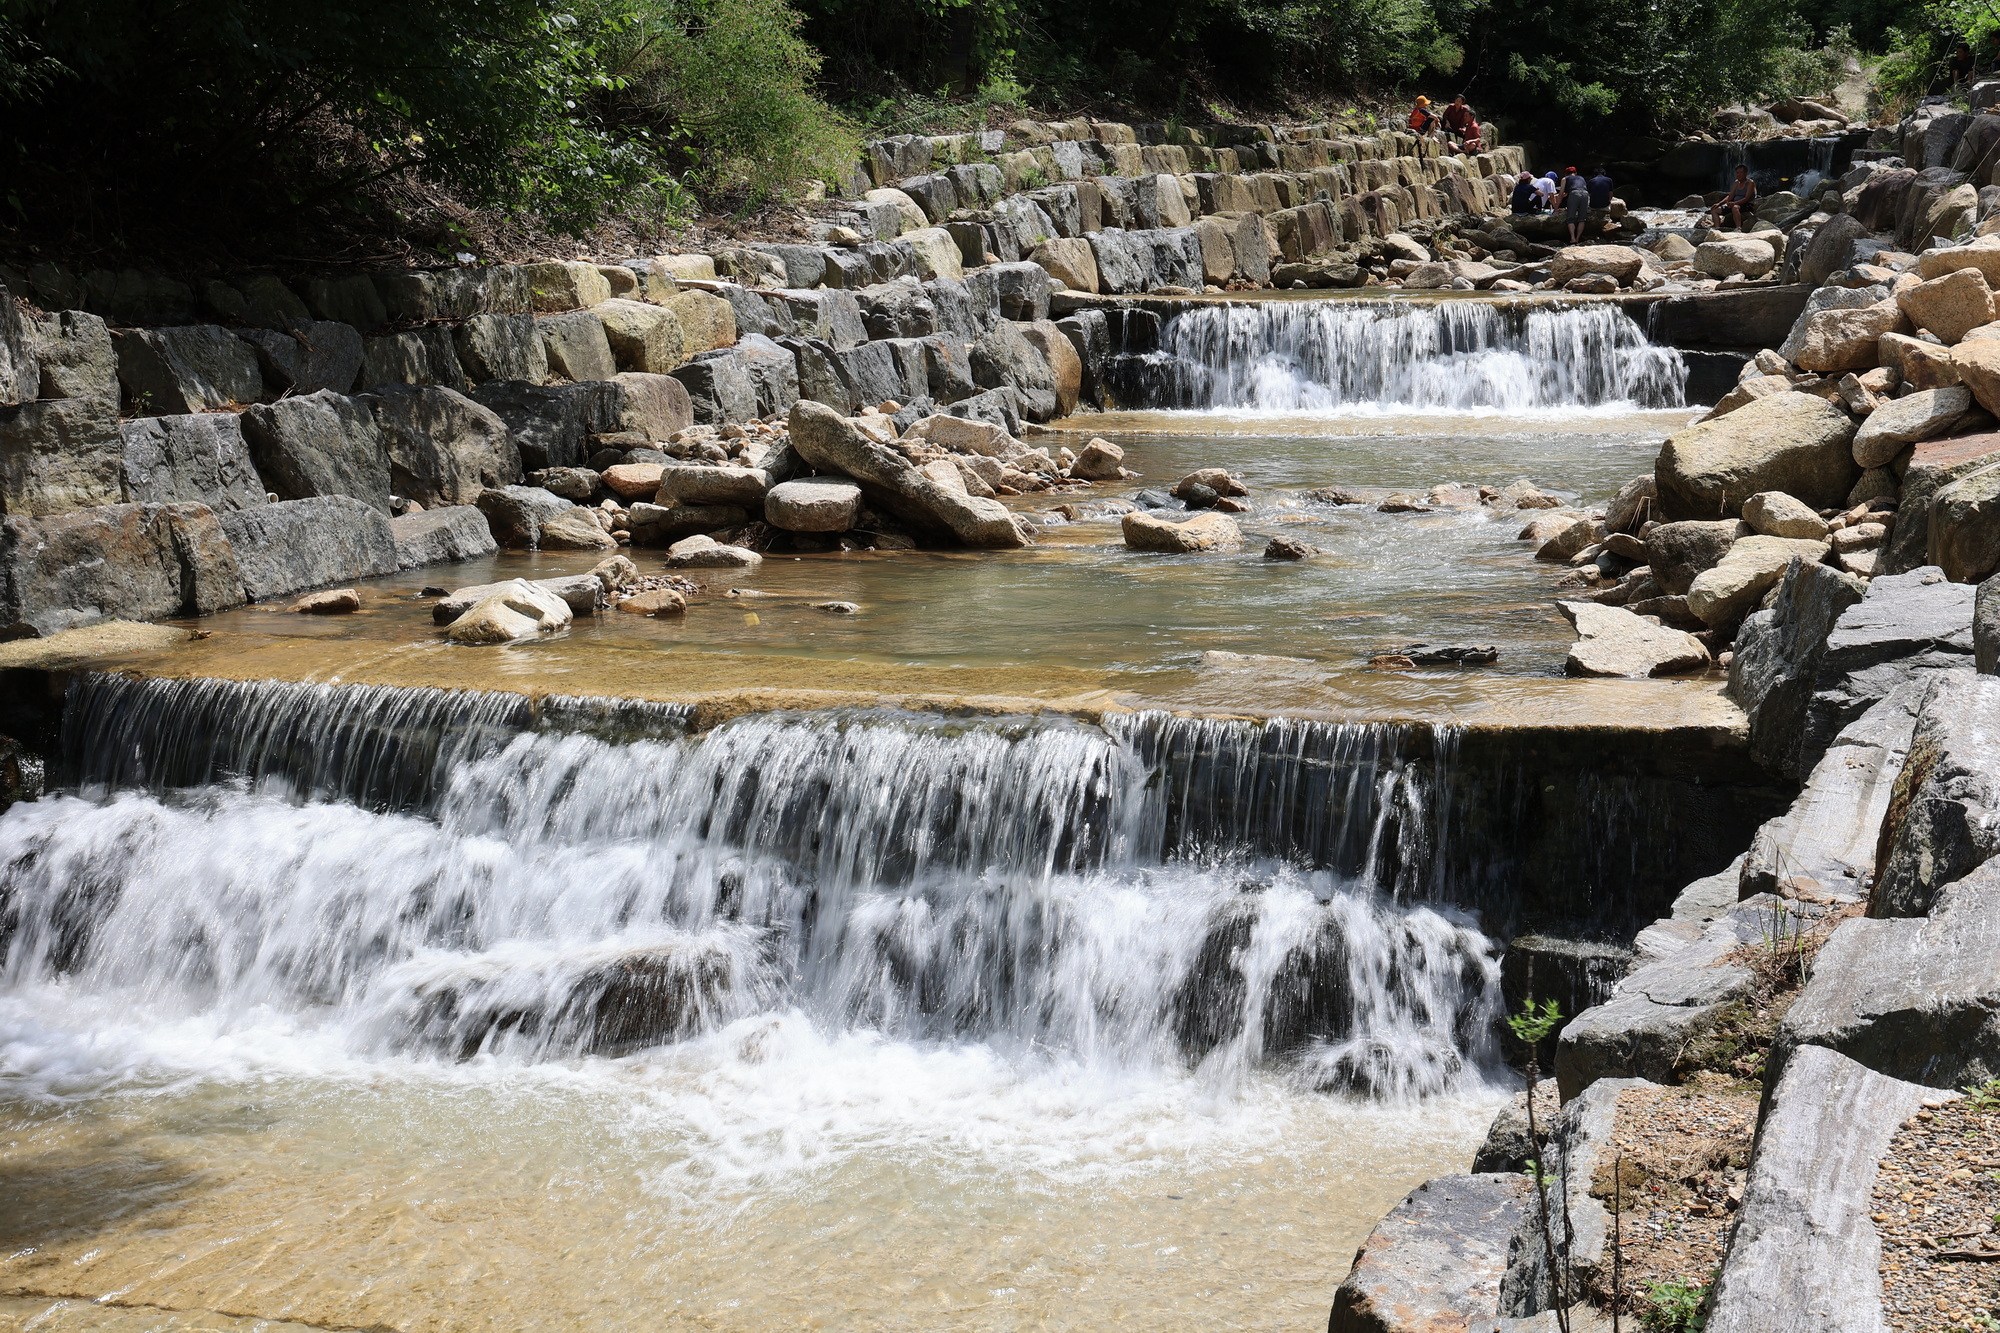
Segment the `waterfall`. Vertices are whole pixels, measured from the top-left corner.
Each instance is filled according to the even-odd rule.
[[[1687,369],[1676,349],[1651,345],[1638,324],[1614,305],[1592,304],[1566,308],[1449,300],[1433,303],[1330,301],[1208,305],[1186,310],[1165,323],[1156,349],[1126,351],[1111,362],[1110,378],[1119,405],[1130,408],[1237,409],[1294,412],[1353,410],[1503,410],[1681,406]]]
[[[657,1047],[762,1014],[802,1012],[824,1028],[1072,1057],[1098,1066],[1191,1068],[1226,1085],[1273,1066],[1311,1087],[1403,1096],[1447,1091],[1488,1060],[1498,992],[1495,947],[1441,889],[1442,794],[1454,736],[1433,727],[1201,721],[1147,713],[1087,722],[1039,719],[966,720],[866,712],[751,716],[690,736],[676,710],[465,692],[91,677],[75,683],[65,712],[65,790],[0,817],[0,1033],[83,1011],[229,1034],[277,1018],[358,1058],[561,1060]]]

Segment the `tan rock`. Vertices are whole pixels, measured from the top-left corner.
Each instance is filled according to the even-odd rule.
[[[1850,451],[1856,425],[1844,410],[1817,396],[1793,392],[1764,397],[1722,418],[1692,425],[1667,440],[1656,461],[1656,517],[1663,521],[1730,518],[1739,514],[1744,501],[1761,491],[1783,491],[1818,509],[1841,504],[1858,473]]]
[[[1730,237],[1705,242],[1697,248],[1691,263],[1697,271],[1718,278],[1741,276],[1753,278],[1765,276],[1777,264],[1778,255],[1768,241],[1754,235]]]
[[[1851,445],[1855,462],[1862,470],[1886,465],[1908,445],[1943,435],[1972,405],[1972,393],[1961,385],[1919,391],[1884,403],[1860,425]]]
[[[1560,287],[1575,278],[1596,274],[1609,275],[1621,284],[1629,284],[1644,267],[1644,257],[1627,245],[1586,245],[1565,247],[1557,255],[1551,265],[1549,278]]]
[[[1931,389],[1951,386],[1961,383],[1952,348],[1897,332],[1882,335],[1878,348],[1880,366],[1892,370],[1898,382],[1906,382],[1918,389]]]
[[[1969,390],[1979,405],[1989,411],[2000,415],[2000,340],[1968,340],[1953,348],[1953,360],[1962,384]]]
[[[1093,438],[1085,446],[1070,469],[1072,476],[1083,480],[1098,481],[1119,480],[1123,475],[1122,463],[1124,456],[1122,448],[1100,438]]]
[[[892,186],[867,191],[863,196],[863,201],[871,203],[890,203],[895,207],[901,220],[901,226],[904,233],[927,228],[929,224],[923,210],[909,194]]]
[[[1810,507],[1784,492],[1762,492],[1749,498],[1743,505],[1742,517],[1758,534],[1788,538],[1822,540],[1826,538],[1829,525]]]
[[[617,464],[607,468],[600,474],[606,486],[625,500],[651,500],[660,488],[664,467],[658,464],[638,463],[634,464]]]
[[[1557,606],[1578,632],[1578,640],[1571,648],[1565,667],[1571,675],[1594,677],[1653,677],[1706,669],[1712,660],[1706,648],[1691,634],[1663,626],[1656,617],[1638,615],[1624,608],[1579,601],[1560,601]]]
[[[1093,253],[1088,242],[1081,238],[1056,238],[1044,242],[1028,257],[1035,263],[1043,267],[1058,286],[1081,292],[1094,293],[1098,291],[1098,272]]]
[[[1056,418],[1066,417],[1074,413],[1080,401],[1083,370],[1082,361],[1068,337],[1052,320],[1022,322],[1016,326],[1025,338],[1040,351],[1048,363],[1056,394]]]
[[[1825,558],[1830,548],[1825,540],[1798,540],[1772,536],[1750,536],[1735,542],[1715,567],[1696,575],[1687,592],[1688,610],[1712,628],[1732,627],[1739,622],[1778,580],[1794,557],[1816,564]]]
[[[734,345],[738,337],[733,308],[726,300],[707,292],[681,289],[661,303],[673,313],[682,330],[684,350],[687,356]]]
[[[351,588],[346,588],[309,593],[295,601],[290,608],[293,613],[322,615],[347,614],[360,610],[361,602],[358,592]]]
[[[1721,398],[1702,420],[1723,416],[1760,398],[1791,391],[1792,383],[1788,377],[1781,375],[1759,375],[1745,379]]]
[[[682,594],[670,589],[660,589],[637,594],[616,603],[616,609],[622,613],[652,617],[677,616],[685,613],[686,603]]]
[[[1242,533],[1234,521],[1223,514],[1207,511],[1180,522],[1171,522],[1143,511],[1125,513],[1121,521],[1122,535],[1127,546],[1139,550],[1166,553],[1191,553],[1241,550]]]
[[[1856,371],[1875,367],[1883,334],[1908,330],[1908,319],[1896,301],[1883,301],[1867,307],[1831,309],[1816,312],[1807,318],[1795,364],[1802,370],[1820,373]]]
[[[1975,268],[1962,268],[1917,284],[1902,292],[1895,300],[1915,326],[1929,330],[1947,344],[1957,343],[1972,329],[1994,321],[1996,317],[1994,299],[1983,272]]]
[[[2000,287],[2000,236],[1977,239],[1970,244],[1927,251],[1918,257],[1918,273],[1923,280],[1933,279],[1964,268],[1978,269],[1987,280],[1989,287]]]
[[[942,228],[929,227],[905,232],[901,239],[911,247],[918,277],[925,281],[941,278],[957,281],[963,279],[963,257],[956,240]]]
[[[568,603],[555,593],[524,580],[514,580],[500,590],[482,599],[451,623],[446,632],[447,638],[456,643],[479,645],[497,644],[567,628],[571,624],[574,614]]]
[[[685,334],[674,311],[668,307],[641,301],[613,298],[592,308],[601,321],[620,370],[666,375],[686,359]]]

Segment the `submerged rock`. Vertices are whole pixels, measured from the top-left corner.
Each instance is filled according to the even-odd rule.
[[[1568,654],[1565,667],[1571,675],[1602,677],[1646,677],[1676,674],[1707,668],[1711,660],[1707,649],[1691,634],[1664,626],[1653,619],[1623,608],[1578,601],[1560,601],[1558,607],[1580,635]]]
[[[488,645],[509,642],[541,633],[566,629],[572,622],[573,614],[568,603],[548,590],[524,580],[516,580],[475,604],[451,623],[445,634],[452,642],[471,645]]]
[[[1359,1250],[1352,1268],[1336,1293],[1327,1333],[1410,1333],[1430,1329],[1469,1329],[1494,1325],[1510,1252],[1528,1235],[1535,1188],[1524,1174],[1445,1175],[1423,1183],[1377,1224]]]
[[[1239,550],[1243,544],[1241,531],[1233,520],[1220,513],[1203,512],[1181,521],[1169,521],[1145,512],[1135,511],[1124,515],[1121,521],[1121,531],[1126,545],[1136,550],[1176,554]]]

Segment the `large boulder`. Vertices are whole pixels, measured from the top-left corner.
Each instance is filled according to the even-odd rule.
[[[1975,588],[1946,581],[1939,569],[1925,567],[1905,574],[1873,578],[1862,601],[1843,612],[1827,637],[1799,749],[1801,770],[1815,765],[1836,736],[1882,700],[1906,688],[1925,688],[1936,674],[1963,672],[1972,667],[1972,616]]]
[[[484,491],[474,501],[488,521],[494,538],[502,548],[511,549],[588,550],[613,548],[616,543],[585,509],[540,487],[510,485]]]
[[[1981,582],[2000,569],[2000,463],[1971,473],[1940,489],[1930,503],[1926,521],[1926,561],[1942,569],[1948,579],[1963,583]]]
[[[850,421],[821,404],[804,399],[793,407],[790,417],[791,446],[808,465],[821,472],[849,476],[861,486],[871,503],[929,532],[946,536],[966,546],[1012,548],[1030,544],[1011,514],[998,500],[959,493],[928,477],[895,450],[864,435]]]
[[[1916,328],[1928,330],[1947,344],[1957,344],[1970,330],[1995,321],[1996,315],[1993,294],[1983,273],[1975,268],[1961,268],[1904,289],[1895,299]]]
[[[1860,424],[1851,446],[1855,464],[1863,470],[1888,465],[1907,445],[1941,436],[1972,406],[1972,395],[1968,389],[1956,386],[1923,390],[1884,402]]]
[[[307,320],[281,330],[262,328],[239,329],[236,335],[251,346],[265,381],[275,392],[306,396],[326,389],[343,395],[352,391],[364,365],[363,337],[348,324]]]
[[[1797,558],[1782,576],[1773,608],[1750,615],[1739,631],[1730,665],[1729,692],[1749,717],[1751,752],[1761,761],[1795,779],[1806,772],[1800,761],[1808,707],[1818,677],[1827,639],[1840,615],[1863,598],[1865,583],[1821,563]]]
[[[1655,580],[1668,596],[1685,596],[1696,576],[1716,566],[1739,538],[1751,535],[1754,530],[1745,522],[1736,518],[1712,521],[1686,520],[1656,524],[1643,539],[1647,563]]]
[[[760,566],[764,557],[748,548],[718,542],[709,536],[697,534],[670,544],[664,563],[668,569],[727,569],[752,570]]]
[[[1058,414],[1060,402],[1054,373],[1044,352],[1013,323],[1003,322],[990,329],[971,345],[970,362],[973,379],[978,386],[989,389],[1011,388],[1020,393],[1026,415],[1037,421],[1048,421]]]
[[[1350,1271],[1337,1290],[1327,1333],[1417,1333],[1421,1331],[1493,1327],[1511,1252],[1532,1237],[1534,1187],[1524,1174],[1492,1174],[1438,1176],[1419,1186],[1377,1224],[1359,1250]]]
[[[395,573],[399,566],[395,538],[388,516],[379,508],[344,494],[329,494],[225,512],[217,517],[234,551],[246,595],[252,602],[282,597],[308,589],[351,583],[356,580]]]
[[[1125,545],[1136,550],[1173,554],[1237,551],[1244,542],[1240,529],[1227,515],[1214,511],[1203,511],[1189,518],[1167,519],[1145,511],[1133,511],[1125,514],[1120,523]]]
[[[763,469],[738,466],[677,465],[663,467],[656,504],[731,505],[754,509],[762,507],[771,485],[771,475]]]
[[[1056,399],[1055,417],[1067,417],[1075,411],[1081,398],[1084,377],[1082,361],[1066,332],[1053,322],[1045,319],[1019,325],[1022,335],[1042,353],[1048,365]]]
[[[1777,254],[1768,242],[1757,237],[1738,235],[1705,242],[1698,246],[1691,262],[1696,271],[1715,278],[1742,276],[1753,278],[1761,277],[1770,272],[1777,262]]]
[[[213,325],[193,325],[171,328],[126,330],[115,335],[119,378],[134,406],[144,414],[183,414],[259,401],[265,392],[256,352],[229,330]]]
[[[636,372],[620,372],[609,381],[613,387],[604,397],[610,415],[606,430],[639,433],[653,441],[666,441],[694,424],[693,407],[686,387],[673,376]]]
[[[374,335],[363,339],[363,360],[358,382],[365,389],[397,384],[446,386],[463,391],[471,386],[459,362],[451,330],[442,326]]]
[[[564,600],[526,580],[516,580],[479,601],[452,622],[446,632],[447,638],[456,644],[485,645],[505,643],[543,633],[555,632],[568,628],[574,618],[571,609]]]
[[[1829,526],[1813,509],[1783,492],[1762,492],[1749,498],[1742,508],[1743,519],[1757,534],[1789,538],[1823,540],[1827,538]]]
[[[135,502],[162,503],[197,502],[217,511],[257,507],[268,503],[266,488],[256,471],[237,415],[226,413],[137,418],[120,424],[123,475],[127,494]]]
[[[150,620],[212,612],[243,603],[244,587],[233,546],[211,511],[199,504],[113,504],[42,517],[9,514],[0,523],[0,637],[45,636],[110,620]]]
[[[1748,497],[1762,491],[1783,491],[1817,509],[1841,506],[1860,472],[1850,452],[1856,424],[1844,411],[1818,396],[1794,392],[1759,399],[1723,417],[1693,425],[1667,440],[1656,462],[1656,513],[1662,521],[1735,517]]]
[[[1979,433],[1917,443],[1904,470],[1896,519],[1878,563],[1878,573],[1903,574],[1924,565],[1927,558],[1929,509],[1937,494],[1958,480],[2000,462],[2000,433]]]
[[[497,414],[507,426],[519,452],[523,472],[533,472],[552,467],[575,467],[587,461],[589,435],[619,431],[620,400],[612,381],[596,381],[579,384],[544,385],[513,381],[494,381],[476,386],[470,397]]]
[[[1932,681],[1919,710],[1907,761],[1897,781],[1897,796],[1881,829],[1881,865],[1871,904],[1873,916],[1917,916],[1930,911],[1942,889],[2000,853],[2000,678],[1952,671]],[[1985,1077],[2000,1076],[1997,1068]]]
[[[1605,274],[1615,279],[1622,285],[1628,285],[1644,268],[1644,260],[1638,251],[1624,245],[1581,245],[1566,247],[1559,251],[1550,265],[1549,279],[1560,286],[1575,278],[1593,274]]]
[[[1033,252],[1030,259],[1045,270],[1058,287],[1095,294],[1098,289],[1098,273],[1096,263],[1088,241],[1079,236],[1047,240]],[[1222,277],[1213,281],[1228,281],[1229,274],[1226,270]],[[1228,241],[1224,232],[1223,247],[1226,252]],[[1214,229],[1223,231],[1218,222]]]
[[[117,354],[105,321],[97,315],[74,310],[55,313],[38,322],[32,331],[32,342],[39,369],[39,397],[44,398],[119,397],[120,387],[117,371]],[[0,301],[5,301],[4,289],[0,289]]]
[[[1817,287],[1823,284],[1835,273],[1852,266],[1856,242],[1869,238],[1868,230],[1851,214],[1841,213],[1832,216],[1816,230],[1799,258],[1798,279],[1801,284]]]
[[[1830,1050],[1803,1051],[1770,1075],[1768,1100],[1724,1263],[1714,1283],[1705,1326],[1709,1333],[1772,1333],[1786,1328],[1828,1333],[1871,1333],[1884,1327],[1880,1240],[1871,1218],[1877,1169],[1899,1127],[1921,1107],[1926,1095],[1923,1087],[1884,1077]]]
[[[392,519],[391,524],[399,568],[407,569],[466,560],[494,554],[498,548],[487,519],[474,505],[458,505],[408,514]]]
[[[358,400],[370,407],[385,452],[395,493],[429,507],[471,505],[485,489],[513,484],[521,477],[519,454],[504,422],[496,413],[451,388],[385,385]]]
[[[597,266],[583,261],[550,261],[521,266],[529,286],[534,310],[541,312],[571,311],[597,304],[610,298],[612,294],[609,281]]]
[[[460,364],[467,378],[476,385],[492,380],[514,380],[539,385],[549,377],[548,357],[532,315],[521,313],[485,313],[472,316],[453,330],[453,343]]]
[[[1825,309],[1807,315],[1780,352],[1801,369],[1825,374],[1867,370],[1877,365],[1883,336],[1909,332],[1909,320],[1897,304],[1887,300],[1850,307]]]
[[[1558,607],[1580,636],[1569,652],[1565,668],[1572,675],[1598,677],[1649,677],[1670,675],[1705,669],[1712,661],[1706,648],[1690,634],[1660,625],[1657,618],[1640,616],[1622,608],[1584,602],[1560,601]]]
[[[47,515],[86,507],[117,504],[127,498],[122,476],[122,442],[115,399],[92,397],[33,401],[0,408],[0,512],[19,515]]]
[[[240,419],[256,468],[270,490],[288,501],[318,496],[350,496],[388,512],[392,491],[388,460],[373,413],[366,402],[326,391],[250,408]]]
[[[1696,576],[1687,592],[1687,610],[1711,628],[1733,629],[1783,575],[1794,558],[1816,563],[1824,559],[1830,548],[1826,541],[1751,535],[1736,542],[1715,567]]]
[[[862,492],[858,485],[839,477],[808,477],[785,482],[771,488],[763,500],[764,519],[770,526],[786,531],[812,533],[836,533],[850,530],[858,519],[862,502]]]
[[[685,336],[677,318],[671,310],[646,302],[613,298],[593,307],[592,312],[600,320],[619,370],[665,375],[682,363],[686,356]]]
[[[581,574],[526,581],[537,590],[561,599],[576,616],[595,615],[608,585],[595,571]],[[479,603],[494,595],[510,591],[518,580],[458,587],[432,604],[432,617],[435,624],[448,626]]]
[[[536,325],[551,372],[573,382],[610,379],[620,368],[613,354],[603,321],[592,308],[536,316]]]

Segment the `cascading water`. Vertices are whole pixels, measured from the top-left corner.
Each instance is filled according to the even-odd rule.
[[[1640,327],[1621,310],[1607,305],[1517,308],[1489,302],[1447,301],[1430,304],[1330,301],[1208,305],[1183,311],[1166,322],[1156,348],[1115,357],[1110,372],[1118,403],[1125,408],[1240,409],[1282,412],[1564,409],[1619,406],[1658,408],[1682,406],[1686,369],[1678,350],[1651,344]]]
[[[1411,1096],[1454,1088],[1486,1059],[1497,991],[1493,947],[1442,893],[1435,847],[1451,733],[1370,725],[1214,723],[1138,713],[1094,725],[1057,721],[963,723],[866,714],[750,717],[686,738],[674,710],[435,691],[86,679],[74,685],[65,720],[67,791],[0,818],[0,1049],[0,1078],[27,1092],[50,1072],[26,1052],[57,1049],[69,1024],[138,1033],[125,1073],[159,1057],[144,1035],[194,1025],[222,1044],[271,1021],[357,1060],[489,1057],[529,1063],[658,1047],[768,1014],[800,1013],[825,1032],[866,1030],[900,1042],[976,1044],[1023,1059],[1044,1052],[1105,1069],[1189,1068],[1226,1090],[1259,1068],[1283,1067],[1311,1087]]]

